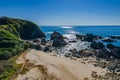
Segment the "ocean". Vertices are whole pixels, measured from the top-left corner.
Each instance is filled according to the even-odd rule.
[[[52,32],[55,31],[56,31],[64,35],[65,34],[82,34],[91,33],[97,35],[99,35],[105,37],[111,36],[118,35],[120,36],[120,26],[40,26],[40,29],[46,34],[46,38],[49,39]],[[117,42],[108,42],[112,44],[113,44],[117,46],[120,46],[120,40],[115,41]]]

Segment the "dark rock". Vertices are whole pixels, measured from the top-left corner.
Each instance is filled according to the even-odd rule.
[[[76,49],[72,49],[74,50],[68,50],[70,51],[69,55],[66,56],[73,57],[80,58],[81,56]]]
[[[73,52],[72,56],[74,57],[79,58],[82,56],[79,54],[75,54]]]
[[[94,49],[101,49],[105,48],[104,44],[100,42],[97,42],[93,41],[90,46]]]
[[[74,43],[78,41],[74,40],[73,41],[69,41],[69,43]]]
[[[60,40],[63,39],[62,33],[61,35],[59,32],[54,31],[51,35],[50,38],[51,40],[60,39]]]
[[[59,33],[55,31],[51,34],[51,40],[53,40],[53,42],[52,46],[57,47],[61,47],[67,44],[64,39],[62,35]]]
[[[74,54],[78,53],[76,49],[72,49],[72,50],[69,51]]]
[[[46,40],[44,39],[45,38],[41,39],[41,45],[45,45],[46,44]]]
[[[120,36],[109,36],[113,39],[120,39]]]
[[[97,72],[93,71],[91,74],[92,79],[93,78],[97,78],[98,77]]]
[[[115,48],[111,50],[112,57],[113,56],[116,58],[120,58],[120,48]]]
[[[79,39],[83,39],[85,36],[84,35],[76,34],[76,38]]]
[[[84,37],[84,41],[86,41],[90,42],[96,39],[100,38],[100,36],[93,35],[92,33],[88,33],[90,34],[86,34]]]
[[[106,58],[110,58],[111,54],[107,49],[100,49],[102,50],[95,51],[95,56],[97,57],[104,58],[108,59]]]
[[[43,48],[38,44],[33,44],[32,43],[31,48],[38,50],[41,50]]]
[[[81,56],[82,57],[88,57],[93,56],[93,53],[95,53],[91,50],[80,50],[79,53]]]
[[[41,41],[37,39],[36,39],[32,41],[35,43],[39,43]]]
[[[46,52],[51,52],[51,48],[50,50],[49,46],[46,46],[43,51]]]
[[[72,53],[68,53],[64,55],[66,56],[64,57],[72,57]]]
[[[21,25],[20,30],[19,28],[20,32],[20,37],[23,39],[27,40],[32,39],[41,38],[45,37],[45,34],[39,29],[37,25],[29,24],[25,24],[27,25]]]
[[[117,47],[112,44],[107,44],[107,48],[109,49],[113,49]]]
[[[52,46],[57,47],[61,47],[67,44],[63,39],[59,40],[61,39],[57,40],[59,39],[54,39],[53,42]]]
[[[104,39],[101,41],[106,42],[114,42],[115,40],[108,38],[110,39]]]

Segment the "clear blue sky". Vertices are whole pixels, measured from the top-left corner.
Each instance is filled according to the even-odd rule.
[[[5,16],[18,18],[27,19],[33,21],[39,25],[120,25],[120,0],[0,0],[0,16]]]

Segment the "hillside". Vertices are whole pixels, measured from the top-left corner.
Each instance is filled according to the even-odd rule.
[[[45,35],[39,28],[36,24],[30,21],[20,19],[12,18],[5,17],[1,17],[0,20],[0,28],[4,29],[12,33],[16,36],[21,38],[22,39],[29,39],[40,38],[45,37]]]
[[[0,20],[0,60],[7,59],[14,55],[15,55],[22,52],[23,51],[29,46],[29,44],[22,41],[22,39],[26,40],[38,38],[42,38],[46,36],[45,35],[39,28],[35,23],[25,20],[11,18],[5,17],[1,17]]]
[[[45,36],[45,35],[39,28],[35,23],[25,20],[12,18],[4,17],[0,17],[0,80],[11,80],[11,78],[15,76],[12,75],[14,75],[18,72],[20,67],[21,67],[21,65],[17,65],[15,62],[16,59],[19,55],[20,54],[24,52],[29,48],[31,44],[23,40],[27,40],[39,38],[44,38]]]

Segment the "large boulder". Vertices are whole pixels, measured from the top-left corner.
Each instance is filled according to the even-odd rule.
[[[63,39],[62,33],[61,35],[59,32],[54,31],[51,35],[50,38],[51,40],[58,39]]]
[[[101,39],[102,37],[101,36],[97,36],[91,33],[87,33],[84,37],[84,41],[86,41],[90,42],[96,39]]]
[[[116,35],[114,36],[109,36],[113,39],[120,39],[120,35]]]
[[[110,58],[111,54],[107,49],[101,49],[97,51],[95,51],[95,53],[96,57],[105,58],[107,59]]]
[[[57,47],[61,47],[67,44],[64,39],[62,35],[59,33],[55,31],[51,34],[51,35],[50,39],[54,41],[53,42],[52,46]]]
[[[104,44],[100,42],[93,41],[90,46],[94,49],[101,49],[105,48]]]
[[[112,44],[107,44],[107,48],[110,49],[111,49],[118,48]]]
[[[115,48],[111,50],[112,57],[113,56],[116,58],[120,58],[120,48]]]
[[[106,42],[115,42],[115,40],[108,38],[109,39],[104,39],[101,41]]]

